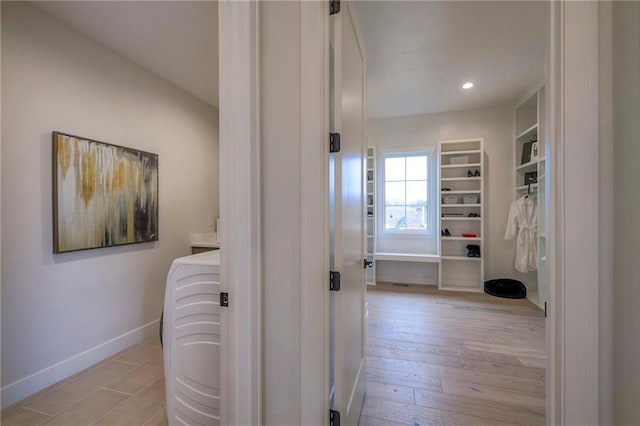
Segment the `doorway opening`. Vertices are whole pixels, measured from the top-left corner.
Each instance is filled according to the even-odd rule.
[[[545,424],[546,361],[545,318],[549,273],[547,264],[550,173],[547,92],[549,5],[536,2],[357,2],[349,9],[355,17],[358,35],[365,54],[366,100],[365,208],[364,213],[367,293],[367,390],[360,425],[379,422],[419,423],[438,418],[462,425],[507,422]],[[500,298],[483,293],[485,281],[507,278],[519,281],[527,293],[523,299]]]

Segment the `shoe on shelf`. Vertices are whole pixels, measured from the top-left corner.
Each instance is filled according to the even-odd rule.
[[[475,178],[476,177],[480,177],[481,175],[480,176],[480,172],[477,168],[474,173]]]
[[[474,172],[473,172],[470,170],[468,170],[468,174],[467,172],[468,177],[472,177],[474,176]]]
[[[440,191],[451,191],[451,188],[446,187],[444,187],[440,189],[442,190]]]
[[[468,250],[467,257],[481,257],[480,252],[480,246],[475,244],[470,244],[466,246],[467,250]]]
[[[442,235],[449,237],[452,235],[448,229],[449,228],[445,228],[444,232],[443,230],[444,234]]]

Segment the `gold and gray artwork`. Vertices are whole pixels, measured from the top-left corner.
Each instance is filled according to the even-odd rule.
[[[53,195],[54,221],[54,253],[112,246],[158,240],[158,155],[60,133],[53,131],[53,169],[54,191]]]

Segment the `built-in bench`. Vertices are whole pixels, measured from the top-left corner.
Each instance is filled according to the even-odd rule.
[[[441,255],[431,254],[400,253],[390,252],[375,252],[374,255],[374,260],[378,261],[382,260],[395,261],[410,262],[433,263],[440,263]]]

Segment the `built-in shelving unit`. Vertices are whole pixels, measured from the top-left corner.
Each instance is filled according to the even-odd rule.
[[[441,199],[438,211],[440,226],[439,251],[440,255],[439,272],[439,289],[447,290],[482,291],[484,280],[484,182],[485,169],[483,145],[483,139],[470,139],[468,140],[444,141],[439,143],[439,168],[438,181]],[[469,257],[467,247],[471,244],[479,246],[480,257]],[[446,228],[450,234],[445,236],[441,234]],[[474,237],[464,237],[463,234],[470,234]]]
[[[368,147],[367,152],[366,165],[367,169],[366,176],[366,210],[365,225],[366,236],[365,240],[366,254],[367,261],[372,263],[366,270],[366,280],[368,285],[376,285],[376,265],[374,256],[376,245],[376,216],[375,212],[376,200],[376,186],[375,182],[376,176],[376,153],[374,147]]]
[[[545,132],[545,88],[541,86],[528,94],[528,96],[515,107],[515,133],[514,137],[515,149],[515,194],[517,198],[528,194],[536,200],[537,204],[538,228],[537,238],[538,260],[538,271],[531,271],[524,280],[528,287],[527,297],[533,302],[543,309],[547,299],[546,292],[546,248],[545,225],[546,181],[545,177],[546,157],[544,136]]]

